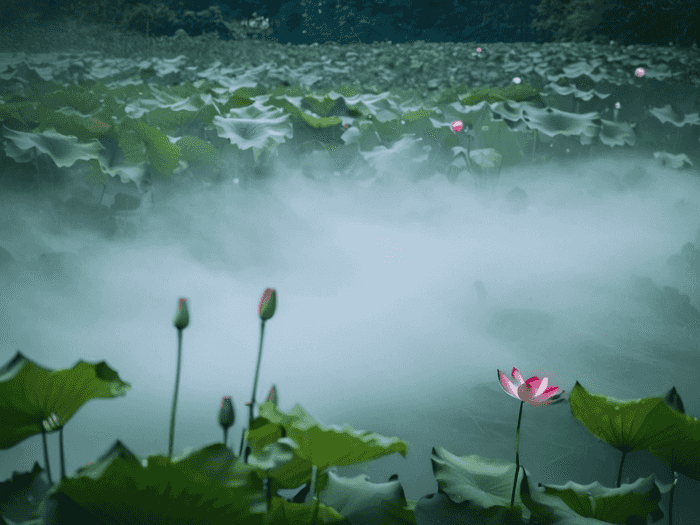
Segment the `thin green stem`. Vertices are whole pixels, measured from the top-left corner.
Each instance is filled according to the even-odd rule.
[[[619,488],[621,485],[621,479],[624,462],[626,455],[627,451],[623,451],[618,474],[617,483],[616,487]]]
[[[63,433],[64,428],[62,424],[59,430],[59,442],[60,456],[61,476],[61,480],[66,479],[65,464],[64,446]]]
[[[311,525],[315,525],[319,510],[320,501],[319,497],[320,491],[317,481],[317,466],[313,464],[312,468],[311,485],[313,497],[313,512],[312,516]]]
[[[174,439],[175,419],[179,387],[181,365],[182,343],[182,329],[178,329],[178,355],[176,373],[176,379],[171,415],[169,434],[168,459],[171,460],[172,458]]]
[[[250,403],[248,404],[249,408],[249,421],[248,430],[251,426],[253,421],[253,409],[255,402],[255,396],[259,375],[261,360],[264,332],[265,322],[264,318],[261,322],[261,333],[259,345],[259,350],[252,394]],[[243,446],[245,439],[245,430],[244,428],[240,446],[239,457],[243,451]],[[247,463],[250,452],[250,447],[246,445],[245,452],[244,463]]]
[[[515,446],[516,465],[514,481],[511,498],[510,507],[514,507],[514,501],[517,482],[519,470],[519,435],[522,416],[523,406],[524,402],[521,401],[519,412],[516,434],[516,448]]]
[[[42,437],[44,456],[45,464],[48,477],[50,485],[53,485],[48,454],[48,449],[47,445],[46,432],[42,422]]]
[[[674,495],[676,486],[678,479],[678,475],[675,469],[675,449],[672,449],[671,454],[671,460],[670,465],[672,469],[674,478],[672,487],[669,494],[669,498],[668,525],[673,525],[672,512]]]

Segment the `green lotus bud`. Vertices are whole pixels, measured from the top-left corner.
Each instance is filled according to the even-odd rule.
[[[260,301],[258,309],[259,315],[262,320],[268,320],[274,315],[276,307],[276,291],[268,287],[264,292]]]
[[[186,302],[186,298],[179,298],[179,308],[176,316],[174,320],[174,325],[179,331],[187,327],[189,323],[189,316]]]
[[[234,423],[235,419],[235,415],[231,396],[224,396],[222,400],[218,418],[219,425],[226,429],[230,428]]]

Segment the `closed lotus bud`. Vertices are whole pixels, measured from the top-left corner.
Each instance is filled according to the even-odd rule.
[[[276,290],[269,288],[264,291],[264,292],[260,301],[258,310],[260,318],[265,321],[270,319],[274,315],[276,307]]]
[[[179,298],[179,306],[177,314],[174,320],[174,325],[179,331],[187,327],[189,323],[189,316],[186,302],[186,298]]]
[[[235,419],[235,415],[231,396],[223,396],[222,401],[219,413],[218,418],[219,425],[226,429],[230,428],[234,423]]]
[[[276,406],[278,406],[278,395],[276,390],[276,386],[273,384],[271,388],[267,398],[266,401],[273,403]]]

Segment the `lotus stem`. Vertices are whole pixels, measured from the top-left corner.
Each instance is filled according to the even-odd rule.
[[[276,290],[268,287],[263,293],[258,306],[258,314],[261,320],[261,328],[258,357],[251,400],[247,405],[249,406],[249,430],[252,425],[253,419],[253,408],[255,404],[255,396],[259,375],[261,360],[265,322],[273,317],[276,307]],[[245,452],[244,463],[247,463],[251,450],[249,446],[245,446]],[[245,440],[245,430],[244,428],[241,442],[239,458],[244,449],[243,445]]]
[[[320,491],[317,482],[317,466],[312,464],[311,485],[310,489],[313,496],[313,512],[312,516],[311,525],[315,525],[316,520],[318,515],[320,502],[319,495]]]
[[[621,462],[620,463],[618,475],[616,487],[619,488],[621,485],[621,479],[624,462],[626,455],[627,451],[623,451],[622,454]]]
[[[171,419],[169,433],[168,460],[172,459],[173,446],[174,441],[175,418],[179,386],[181,365],[182,345],[182,332],[189,324],[189,315],[186,300],[185,298],[180,298],[178,311],[173,323],[178,332],[178,355],[176,371],[176,380],[172,407],[171,412]]]
[[[174,441],[175,421],[176,409],[178,396],[181,364],[182,344],[182,330],[178,328],[178,354],[176,372],[176,380],[173,401],[171,411],[171,418],[169,432],[168,461],[172,459]]]
[[[59,433],[59,444],[60,456],[61,476],[61,480],[64,480],[66,478],[65,463],[64,447],[63,432],[63,425],[60,426]]]
[[[261,332],[259,344],[259,349],[254,382],[252,393],[251,400],[248,404],[249,410],[249,423],[248,428],[250,429],[254,418],[253,413],[253,409],[255,402],[255,396],[259,375],[261,361],[263,338],[264,335],[265,319],[261,320]],[[250,447],[246,445],[244,462],[247,463],[250,452]],[[245,429],[241,442],[241,454],[243,449],[243,444],[245,433]]]
[[[524,401],[521,401],[519,410],[519,414],[517,427],[516,432],[516,448],[515,446],[516,454],[515,452],[516,460],[516,465],[514,481],[511,498],[510,507],[514,507],[514,501],[518,475],[519,471],[519,437],[522,414]]]
[[[47,473],[50,485],[53,485],[48,454],[48,449],[47,445],[46,432],[42,423],[42,439],[44,455],[44,459]]]

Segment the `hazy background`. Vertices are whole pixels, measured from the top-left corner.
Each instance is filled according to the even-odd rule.
[[[324,425],[344,424],[408,441],[408,458],[397,455],[339,471],[346,476],[367,472],[372,482],[385,482],[395,471],[411,500],[437,491],[429,459],[432,447],[444,447],[454,454],[514,459],[514,442],[519,403],[501,390],[496,373],[517,367],[526,378],[536,375],[570,392],[576,380],[593,393],[625,399],[664,394],[675,385],[690,416],[700,414],[698,376],[700,331],[629,296],[630,277],[651,277],[654,286],[675,285],[666,261],[687,242],[696,242],[700,220],[698,170],[680,171],[659,167],[654,160],[617,152],[596,159],[504,171],[496,188],[476,192],[469,178],[450,184],[442,174],[416,185],[399,181],[410,172],[387,173],[399,179],[382,186],[310,181],[282,158],[273,178],[242,188],[234,181],[207,188],[192,184],[154,184],[154,204],[139,235],[108,241],[89,229],[57,229],[44,201],[20,192],[0,193],[2,244],[17,259],[29,260],[42,252],[72,252],[62,266],[46,273],[30,263],[3,268],[0,299],[0,363],[6,363],[18,350],[45,368],[70,368],[80,359],[106,362],[133,388],[121,399],[88,401],[64,428],[67,473],[101,456],[118,438],[138,456],[166,452],[177,355],[177,332],[172,324],[180,297],[187,297],[191,321],[183,336],[183,357],[175,440],[176,454],[223,439],[216,419],[222,396],[232,395],[237,416],[228,441],[237,454],[255,369],[260,327],[257,304],[266,287],[278,290],[278,309],[266,326],[257,400],[262,401],[272,382],[278,386],[281,410],[288,411],[298,402]],[[538,483],[615,483],[621,453],[590,436],[572,416],[567,402],[548,407],[524,406],[519,458]],[[43,460],[39,434],[0,454],[0,480]],[[627,457],[622,481],[656,472],[666,482],[671,473],[645,453]],[[699,485],[681,475],[673,510],[679,524],[691,510]],[[503,196],[517,184],[530,199],[520,211]],[[48,437],[53,479],[60,476],[57,433]],[[481,303],[473,283],[481,280],[489,297]]]

